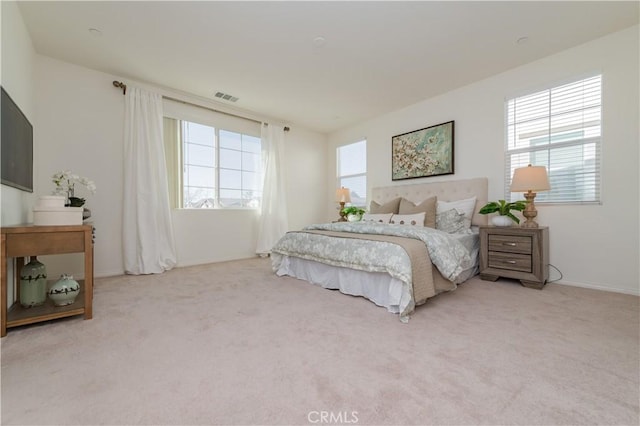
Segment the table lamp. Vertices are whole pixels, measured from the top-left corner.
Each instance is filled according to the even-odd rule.
[[[336,190],[336,200],[340,205],[340,217],[339,221],[347,221],[346,217],[342,211],[345,207],[345,203],[351,202],[350,195],[350,189],[343,187]]]
[[[527,202],[523,215],[527,220],[520,226],[527,228],[537,228],[538,224],[535,220],[537,213],[534,202],[536,195],[536,191],[546,191],[551,189],[548,179],[546,167],[542,166],[532,166],[530,163],[527,167],[517,168],[514,172],[510,188],[511,192],[524,192],[524,196]]]

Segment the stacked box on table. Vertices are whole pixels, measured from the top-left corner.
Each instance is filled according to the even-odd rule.
[[[83,221],[83,207],[64,207],[65,197],[61,196],[41,196],[36,207],[33,208],[34,216],[34,225],[39,226],[64,225],[81,225]]]
[[[38,226],[61,225],[81,225],[83,221],[83,207],[49,207],[47,208],[34,208],[34,225]]]

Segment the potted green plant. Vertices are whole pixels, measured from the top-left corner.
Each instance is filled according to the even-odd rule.
[[[522,200],[507,203],[504,199],[497,202],[493,201],[488,203],[479,210],[479,214],[487,214],[496,213],[500,214],[492,219],[492,223],[497,226],[510,226],[514,222],[519,224],[520,220],[510,211],[523,211],[526,206],[526,201]]]
[[[365,209],[355,206],[349,206],[342,209],[342,211],[343,215],[348,219],[346,220],[352,222],[355,221],[359,221],[362,219],[362,215],[365,213]]]

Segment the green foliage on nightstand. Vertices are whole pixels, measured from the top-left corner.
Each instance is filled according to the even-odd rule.
[[[488,203],[479,210],[479,213],[482,214],[498,213],[502,216],[507,216],[515,222],[519,224],[520,220],[516,216],[511,213],[512,210],[519,211],[523,211],[526,206],[526,202],[522,200],[517,201],[508,203],[504,200],[500,200],[497,202],[493,201]]]
[[[355,206],[349,206],[342,209],[342,213],[346,216],[350,215],[361,215],[365,213],[365,209]]]

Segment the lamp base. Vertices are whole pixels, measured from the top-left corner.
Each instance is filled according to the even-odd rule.
[[[340,206],[339,210],[340,218],[338,221],[341,222],[346,222],[347,220],[346,216],[343,212],[343,210],[345,206],[345,202],[339,202]]]
[[[527,219],[527,220],[520,225],[521,228],[538,228],[539,226],[539,225],[536,221]]]
[[[525,222],[520,225],[520,227],[525,228],[538,228],[539,226],[535,219],[537,215],[537,211],[535,207],[534,200],[536,196],[536,192],[529,191],[524,194],[526,201],[527,205],[522,213],[526,220]]]

